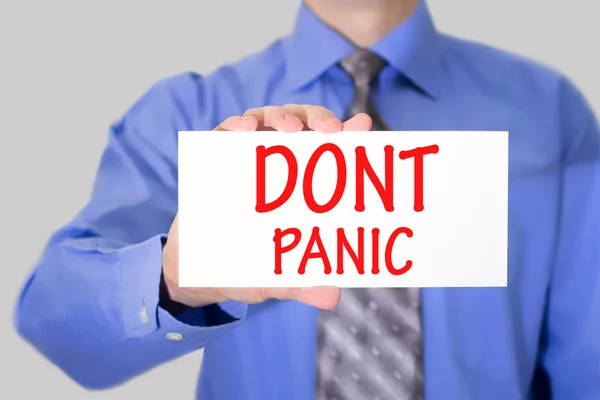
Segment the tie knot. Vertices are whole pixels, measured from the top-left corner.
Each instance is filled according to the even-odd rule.
[[[359,49],[340,61],[340,65],[353,80],[357,84],[369,84],[380,72],[388,63],[381,57],[372,51],[365,49]]]

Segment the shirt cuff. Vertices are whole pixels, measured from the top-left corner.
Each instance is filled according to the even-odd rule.
[[[230,301],[197,308],[193,308],[175,317],[159,306],[159,296],[162,272],[162,257],[163,241],[167,235],[157,235],[145,241],[125,248],[120,253],[121,286],[119,291],[121,298],[121,311],[126,337],[142,337],[161,329],[170,332],[174,335],[180,335],[205,340],[209,339],[205,336],[210,333],[216,335],[229,329],[245,319],[247,310],[247,304],[234,301]]]

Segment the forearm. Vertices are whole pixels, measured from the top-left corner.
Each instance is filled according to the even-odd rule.
[[[20,334],[50,360],[81,385],[91,389],[103,389],[118,385],[158,365],[201,348],[214,338],[234,326],[244,317],[246,309],[242,304],[213,305],[197,309],[184,308],[176,318],[159,305],[162,251],[161,237],[156,236],[136,245],[117,248],[98,245],[100,239],[78,239],[51,245],[24,288],[15,314],[15,323]]]
[[[553,399],[596,399],[600,398],[600,282],[600,128],[588,106],[570,110],[564,121],[572,121],[574,115],[585,115],[574,122],[566,141],[561,179],[561,211],[559,221],[560,230],[557,238],[555,262],[549,287],[545,329],[546,342],[541,350],[541,359],[544,367],[549,376]],[[571,98],[582,98],[573,94]]]

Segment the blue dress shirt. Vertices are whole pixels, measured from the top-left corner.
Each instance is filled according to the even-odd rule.
[[[75,219],[54,234],[34,271],[24,285],[14,320],[21,335],[80,385],[94,389],[110,388],[181,355],[205,348],[198,388],[199,400],[310,400],[314,394],[317,309],[292,301],[273,301],[249,306],[232,301],[190,310],[175,317],[159,305],[162,244],[177,210],[177,131],[182,130],[211,130],[228,116],[240,115],[249,108],[290,103],[323,105],[342,117],[352,98],[352,84],[335,63],[354,50],[352,45],[321,22],[307,7],[301,6],[294,32],[254,55],[205,75],[185,73],[157,82],[111,129],[91,198]],[[410,19],[371,48],[389,61],[374,95],[376,105],[393,130],[501,130],[510,132],[509,237],[508,288],[429,288],[423,290],[425,399],[431,400],[512,400],[541,398],[545,386],[557,400],[600,400],[600,136],[596,119],[581,92],[561,74],[524,58],[440,33],[436,29],[423,1]]]

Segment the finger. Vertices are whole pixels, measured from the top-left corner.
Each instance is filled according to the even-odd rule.
[[[295,300],[321,309],[328,310],[333,308],[340,302],[340,289],[336,287],[312,287],[308,288],[298,288],[295,293],[296,297]]]
[[[244,116],[253,116],[258,120],[259,124],[258,130],[275,130],[283,132],[294,132],[301,131],[304,126],[300,119],[288,110],[282,107],[274,106],[268,106],[266,107],[250,109],[244,113]]]
[[[218,126],[213,131],[253,131],[257,129],[258,125],[257,119],[251,116],[246,116],[242,117],[238,116],[234,116],[226,119]]]
[[[219,291],[223,298],[229,299],[243,303],[250,304],[254,304],[263,302],[269,299],[290,300],[295,298],[294,291],[296,289],[286,288],[221,288]]]
[[[284,109],[293,114],[301,121],[304,127],[304,130],[309,130],[307,124],[308,126],[308,116],[305,107],[301,105],[295,104],[287,104],[283,106]]]
[[[307,127],[312,130],[324,133],[333,133],[341,131],[343,127],[342,123],[333,112],[322,106],[308,105],[304,105],[307,116]]]
[[[372,121],[371,117],[364,113],[360,113],[349,119],[343,123],[343,131],[370,131],[372,127]]]
[[[311,287],[309,288],[271,288],[263,289],[261,290],[263,298],[272,298],[282,300],[295,300],[308,305],[323,309],[330,309],[334,307],[339,303],[340,297],[340,292],[339,288],[331,287]]]
[[[291,112],[299,118],[305,126],[306,130],[312,130],[327,133],[332,133],[341,131],[342,127],[341,121],[336,117],[334,113],[324,107],[311,105],[286,104],[283,107]]]

